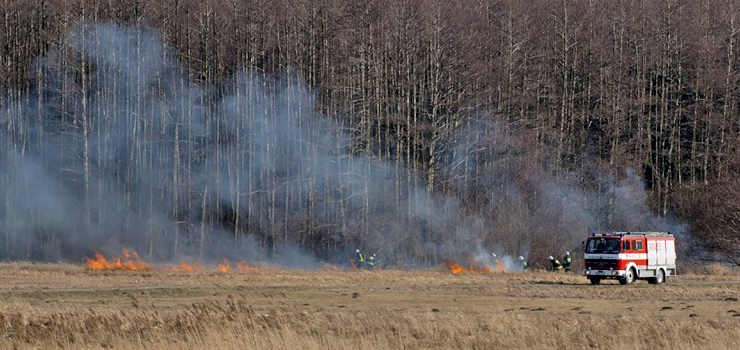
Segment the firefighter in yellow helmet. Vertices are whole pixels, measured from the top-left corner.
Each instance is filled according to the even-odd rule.
[[[354,263],[355,261],[356,266],[358,269],[362,269],[365,261],[363,254],[361,253],[359,249],[356,249],[355,252]]]
[[[367,268],[367,270],[374,270],[376,266],[376,254],[374,253],[367,258],[367,264],[366,262]]]
[[[519,256],[519,259],[518,257],[521,266],[523,270],[527,270],[529,266],[529,265],[528,261],[525,260],[523,256]]]
[[[561,271],[563,267],[561,263],[556,259],[552,256],[547,257],[550,261],[552,266],[552,270],[555,271]]]
[[[565,272],[569,272],[571,267],[572,261],[569,251],[566,251],[563,260],[563,267]]]

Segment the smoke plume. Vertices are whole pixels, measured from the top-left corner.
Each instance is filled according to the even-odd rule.
[[[370,152],[356,151],[348,126],[318,114],[312,92],[290,72],[275,80],[250,72],[240,72],[216,85],[205,84],[155,35],[146,29],[99,24],[80,26],[65,38],[64,44],[36,63],[36,79],[31,90],[11,98],[0,114],[0,260],[79,261],[96,250],[107,252],[125,246],[138,250],[140,255],[162,260],[192,257],[215,262],[223,257],[275,261],[286,266],[311,268],[320,260],[342,263],[354,247],[379,254],[382,259],[397,266],[437,263],[447,258],[460,258],[481,252],[539,257],[579,249],[578,245],[588,231],[613,230],[666,230],[666,220],[651,214],[640,178],[632,172],[616,179],[609,170],[581,171],[555,177],[542,167],[545,156],[527,148],[526,137],[477,116],[467,116],[470,122],[449,129],[437,153],[445,190],[430,195],[420,174],[401,161],[389,162]]]

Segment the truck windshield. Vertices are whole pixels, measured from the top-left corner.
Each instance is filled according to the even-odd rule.
[[[618,253],[620,249],[620,238],[589,238],[586,249],[586,253]]]

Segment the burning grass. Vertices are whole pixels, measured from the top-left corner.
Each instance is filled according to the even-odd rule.
[[[464,266],[458,263],[450,261],[446,261],[445,265],[449,271],[454,274],[469,273],[486,273],[505,272],[503,264],[497,261],[493,267],[486,266],[478,264],[471,262],[468,266]]]
[[[136,252],[123,248],[121,257],[106,258],[102,253],[95,253],[93,258],[85,257],[87,269],[95,271],[151,271],[153,270],[179,272],[197,272],[210,270],[208,268],[197,263],[180,262],[179,264],[175,265],[170,264],[154,265],[141,260]],[[258,271],[259,269],[254,266],[249,266],[245,261],[240,261],[236,263],[236,269],[232,270],[230,262],[224,258],[222,263],[217,265],[214,270],[227,273],[237,271],[241,272],[250,271]]]
[[[131,254],[126,248],[123,248],[122,253],[122,257],[113,258],[110,262],[101,253],[95,253],[93,258],[84,257],[86,260],[88,269],[93,270],[111,270],[134,271],[145,271],[150,270],[150,265],[140,259],[138,255],[134,250]]]
[[[164,267],[165,272],[166,271],[181,272],[193,272],[206,271],[206,268],[196,263],[192,263],[182,262],[180,264],[176,265],[172,265]]]

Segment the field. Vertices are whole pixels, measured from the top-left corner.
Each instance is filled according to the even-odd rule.
[[[276,269],[224,273],[216,271],[184,272],[112,272],[90,271],[81,265],[16,263],[0,265],[0,349],[396,349],[547,349],[576,348],[644,349],[661,348],[682,349],[736,349],[740,347],[740,279],[733,275],[685,275],[670,279],[666,285],[652,286],[641,280],[628,287],[611,282],[591,287],[582,276],[541,272],[452,274],[444,270],[363,272],[330,269],[305,271]]]

